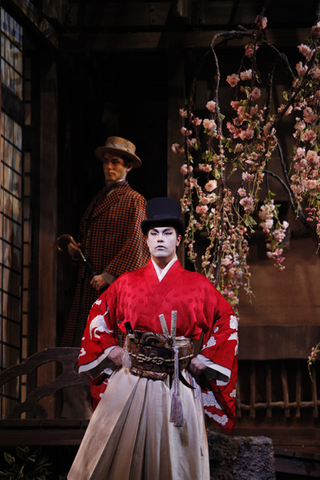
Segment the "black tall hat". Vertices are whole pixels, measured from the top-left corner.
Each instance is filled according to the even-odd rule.
[[[145,236],[151,228],[169,226],[175,228],[183,237],[185,228],[183,222],[180,217],[181,215],[181,207],[179,201],[171,198],[165,197],[158,197],[151,200],[147,203],[146,209],[147,219],[141,222],[141,228]]]

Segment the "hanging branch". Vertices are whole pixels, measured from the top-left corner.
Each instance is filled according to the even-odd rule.
[[[180,171],[186,176],[184,194],[181,201],[183,210],[188,216],[185,240],[189,259],[212,281],[233,306],[237,306],[239,287],[251,295],[250,274],[247,259],[249,250],[248,234],[260,227],[266,236],[266,253],[280,271],[284,269],[283,241],[288,225],[287,221],[280,222],[278,208],[273,199],[273,194],[267,187],[267,195],[263,199],[261,183],[270,176],[276,179],[288,194],[290,205],[318,245],[320,230],[320,162],[318,141],[320,109],[320,41],[320,23],[313,27],[307,44],[298,46],[304,60],[296,64],[297,76],[293,73],[287,57],[266,40],[264,31],[267,23],[264,13],[272,0],[268,0],[256,19],[252,31],[240,26],[235,30],[219,33],[211,39],[210,48],[200,60],[191,86],[186,109],[181,109],[180,113],[187,121],[187,126],[182,129],[184,136],[184,147],[177,143],[172,147],[176,154],[185,152],[185,162]],[[248,38],[237,73],[232,73],[225,78],[236,94],[230,103],[234,113],[228,121],[220,110],[219,95],[220,85],[223,81],[217,51],[226,43]],[[212,97],[206,104],[207,118],[198,118],[195,109],[196,81],[205,63],[212,59],[215,70]],[[295,140],[290,160],[290,176],[278,136],[284,116],[292,115],[297,119],[292,133]],[[291,89],[284,93],[284,102],[272,116],[272,92],[275,72],[280,66],[284,67],[292,84]],[[267,80],[266,102],[262,103],[260,86],[263,82],[256,58],[263,45],[276,55]],[[284,179],[275,174],[267,165],[277,150]],[[205,252],[197,261],[196,236],[199,232],[207,240]],[[229,178],[241,172],[240,186],[234,191],[234,182],[229,184]]]

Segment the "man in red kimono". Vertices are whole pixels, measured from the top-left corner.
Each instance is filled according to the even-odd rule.
[[[123,275],[104,292],[92,307],[82,342],[79,359],[79,371],[91,377],[92,395],[97,405],[68,476],[68,480],[106,480],[117,479],[130,480],[210,480],[205,414],[230,433],[234,427],[238,345],[237,320],[229,304],[204,275],[183,270],[175,253],[184,233],[184,225],[180,218],[180,203],[170,198],[156,198],[147,203],[147,219],[140,225],[147,238],[151,259],[146,267]],[[194,353],[194,342],[203,337],[200,353]],[[119,345],[119,332],[126,338],[124,348]]]

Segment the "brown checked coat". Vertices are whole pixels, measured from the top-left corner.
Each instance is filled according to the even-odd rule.
[[[107,195],[108,191],[107,187],[103,188],[96,196],[87,209],[81,221],[78,239],[85,257],[93,266],[97,274],[107,273],[113,276],[117,277],[126,272],[145,266],[149,259],[149,251],[141,230],[141,221],[146,218],[145,210],[146,204],[144,197],[130,187],[128,182],[124,182]],[[84,292],[82,322],[82,332],[84,329],[91,306],[100,294],[90,285],[91,277],[81,261],[79,265],[77,288],[66,326],[61,346],[72,346],[81,299],[81,286],[84,281],[83,292]]]

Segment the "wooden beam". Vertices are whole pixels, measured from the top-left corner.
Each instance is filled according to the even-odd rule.
[[[260,425],[256,427],[243,427],[235,425],[236,426],[233,432],[233,436],[241,436],[245,437],[258,436],[262,435],[272,439],[274,447],[283,447],[283,446],[299,448],[315,447],[320,448],[320,429],[315,427],[314,428],[294,427],[269,427],[264,425]]]
[[[74,28],[78,29],[89,28],[110,28],[139,27],[162,26],[166,23],[171,7],[171,2],[125,2],[121,1],[114,3],[109,3],[98,1],[94,1],[89,3],[74,3],[70,4],[70,8],[68,16],[68,29]]]
[[[243,326],[239,325],[239,360],[269,360],[292,359],[306,359],[310,355],[311,347],[315,345],[320,337],[320,327],[318,326]]]
[[[90,2],[84,2],[70,3],[67,27],[69,29],[109,28],[119,27],[123,28],[159,26],[165,26],[170,17],[180,17],[188,25],[196,27],[207,26],[219,27],[223,25],[236,26],[240,24],[250,26],[254,23],[256,17],[260,12],[266,0],[229,0],[194,2],[187,0],[181,0],[162,2],[136,2],[122,1],[111,3],[90,0]],[[300,9],[300,0],[283,0],[265,11],[271,26],[288,24],[292,25],[313,25],[316,21],[315,17],[317,6],[317,0],[305,0],[304,9]]]
[[[173,36],[168,32],[129,32],[117,33],[102,32],[98,33],[64,34],[60,36],[59,48],[66,51],[84,53],[106,53],[126,51],[135,51],[168,50],[177,47],[177,35]],[[290,29],[284,28],[280,29],[267,30],[267,42],[280,48],[292,47],[305,41],[310,32],[308,28]],[[209,31],[194,31],[181,34],[184,38],[183,45],[179,46],[185,49],[209,49],[210,43],[214,36],[224,31],[221,30],[213,30]],[[243,48],[247,42],[247,38],[231,41],[223,48],[238,47]]]

